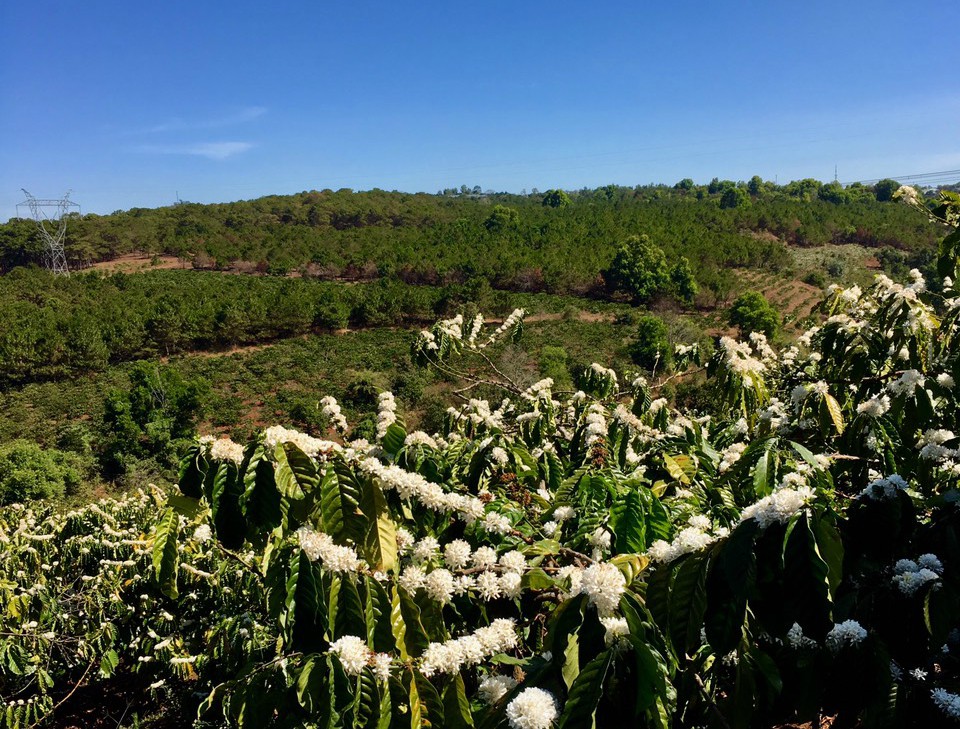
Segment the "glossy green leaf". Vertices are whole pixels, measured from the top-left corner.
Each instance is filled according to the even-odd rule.
[[[163,594],[172,599],[176,599],[178,595],[177,581],[179,566],[179,516],[172,508],[168,508],[158,523],[153,545],[152,558],[155,578]]]
[[[385,572],[392,572],[397,570],[397,552],[396,529],[381,488],[373,479],[364,479],[362,483],[361,500],[360,506],[367,523],[361,555],[373,569]]]
[[[613,505],[611,515],[611,525],[615,538],[615,549],[617,553],[636,553],[643,552],[646,548],[646,519],[642,501],[636,489],[631,489],[617,499]]]
[[[577,729],[596,726],[596,711],[604,691],[606,678],[612,662],[612,652],[606,649],[588,663],[579,673],[570,689],[559,720],[559,729]]]

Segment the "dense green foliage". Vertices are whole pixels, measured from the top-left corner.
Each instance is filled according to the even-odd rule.
[[[166,714],[165,726],[188,726],[205,696],[196,726],[508,726],[516,698],[534,687],[551,693],[558,725],[714,726],[761,727],[836,714],[838,726],[939,726],[960,687],[958,497],[957,317],[960,307],[951,287],[906,271],[926,251],[881,250],[880,263],[913,281],[905,287],[882,278],[870,292],[831,290],[824,307],[828,322],[777,355],[755,334],[746,345],[723,338],[702,379],[699,349],[671,346],[703,335],[674,315],[636,315],[627,305],[494,291],[490,284],[529,290],[547,285],[535,276],[493,279],[483,255],[497,239],[523,248],[531,218],[607,210],[615,218],[685,206],[720,231],[734,218],[781,205],[881,215],[910,234],[885,243],[919,247],[933,228],[908,206],[874,202],[887,192],[800,182],[777,189],[757,178],[745,186],[717,180],[711,191],[682,183],[675,190],[610,188],[563,197],[434,199],[465,209],[488,242],[466,270],[448,269],[429,287],[411,269],[358,267],[349,277],[388,274],[382,282],[355,284],[181,271],[58,279],[28,268],[0,277],[0,502],[65,496],[87,487],[91,474],[131,484],[166,476],[184,451],[180,497],[154,491],[61,514],[37,505],[0,508],[0,727],[25,727],[71,710],[57,705],[78,684],[105,702]],[[687,244],[668,237],[630,238],[650,226],[619,230],[596,274],[620,268],[621,281],[655,279],[649,296],[693,301],[704,257],[677,258]],[[448,671],[439,645],[499,619],[514,620],[515,635],[494,654]],[[777,314],[758,294],[737,301],[740,331],[774,333]],[[495,552],[495,566],[457,566],[442,547],[457,539]],[[355,664],[341,640],[353,636],[369,651],[392,656],[389,668]],[[940,244],[940,274],[956,278],[960,234],[953,232]],[[389,330],[461,311],[418,338],[411,361],[407,332]],[[267,341],[275,345],[231,356],[166,356],[191,350],[215,350]],[[364,561],[344,570],[316,540],[327,538]],[[933,214],[957,227],[960,197],[945,194]],[[629,360],[662,376],[619,385]],[[194,438],[197,426],[246,440],[246,446]],[[508,313],[517,304],[551,315],[523,326]],[[623,241],[647,245],[643,256],[615,258]],[[294,264],[272,253],[261,269],[281,274]],[[496,313],[470,346],[476,310]],[[443,572],[448,571],[464,588],[444,599]],[[278,420],[310,435],[262,427]],[[750,224],[730,234],[756,244]],[[742,203],[721,209],[731,189]],[[345,326],[366,329],[339,336],[330,332]]]
[[[632,361],[639,366],[647,370],[667,370],[672,366],[673,358],[673,348],[670,342],[666,325],[660,318],[653,315],[644,315],[638,319],[635,336],[635,341],[630,345],[629,350]]]
[[[742,333],[760,332],[769,337],[774,337],[780,327],[780,316],[763,295],[757,292],[747,292],[737,297],[730,308],[729,321],[731,325],[739,327]]]
[[[159,517],[172,502],[156,488],[117,500],[106,500],[64,513],[42,504],[16,505],[0,510],[0,532],[5,536],[0,551],[0,599],[4,607],[0,619],[0,698],[0,725],[6,729],[39,726],[86,726],[114,714],[114,726],[141,726],[137,721],[152,713],[162,716],[162,726],[179,729],[192,725],[198,701],[190,694],[198,676],[189,653],[202,650],[208,639],[223,646],[215,665],[203,667],[204,675],[230,676],[241,669],[243,633],[255,640],[263,633],[248,597],[258,589],[254,576],[231,567],[212,545],[183,531],[179,520],[163,522]],[[184,597],[177,605],[164,594],[163,586],[151,578],[154,566],[151,546],[157,534],[173,534],[180,537],[175,579]],[[65,720],[75,705],[68,703],[58,712],[54,707],[70,687],[93,690],[73,697],[89,715],[78,712],[74,721]]]
[[[632,236],[620,245],[608,271],[605,275],[610,286],[630,295],[636,303],[646,303],[656,295],[669,293],[670,276],[663,250],[651,242],[649,236]]]
[[[350,418],[358,418],[370,402],[354,404],[351,394],[373,387],[395,391],[430,431],[440,427],[447,406],[443,394],[452,385],[428,371],[412,369],[408,355],[409,330],[372,326],[340,334],[321,333],[257,344],[241,350],[188,352],[160,361],[109,364],[103,371],[0,389],[0,444],[28,436],[44,446],[81,453],[95,479],[86,482],[76,498],[80,500],[102,480],[117,481],[118,486],[139,485],[176,479],[169,465],[176,454],[149,447],[152,440],[138,424],[131,439],[120,438],[111,397],[123,397],[135,388],[136,371],[143,369],[203,386],[208,391],[197,409],[202,428],[245,438],[263,423],[280,422],[316,435],[326,423],[316,404],[327,393],[343,401]],[[624,344],[632,332],[631,316],[615,323],[614,314],[626,314],[629,307],[540,295],[510,294],[504,304],[521,304],[534,312],[527,324],[524,347],[508,348],[497,359],[498,366],[524,382],[548,376],[572,389],[571,373],[592,357],[622,367],[630,362]],[[697,330],[674,316],[667,318],[684,342]],[[216,280],[223,275],[202,273]],[[494,294],[493,302],[507,295]],[[255,285],[263,279],[250,278]]]
[[[188,271],[157,271],[143,274],[102,276],[89,274],[58,279],[39,269],[21,269],[0,278],[0,384],[13,384],[103,369],[108,363],[187,351],[243,345],[346,327],[393,326],[426,321],[468,301],[494,309],[505,308],[510,296],[498,296],[483,280],[443,287],[411,287],[396,281],[364,285],[347,285],[301,279],[237,276]]]
[[[189,707],[201,693],[198,726],[297,727],[548,726],[765,727],[832,716],[836,726],[941,727],[960,703],[957,622],[960,606],[958,400],[960,299],[929,293],[916,273],[909,287],[882,278],[868,291],[834,289],[824,301],[825,322],[779,353],[759,335],[744,343],[724,337],[706,369],[715,407],[711,418],[676,411],[658,397],[666,380],[626,379],[598,363],[577,374],[583,391],[564,397],[550,381],[519,383],[497,365],[497,354],[522,328],[522,313],[499,327],[461,316],[440,322],[414,340],[415,360],[474,389],[487,388],[510,400],[458,402],[435,437],[409,429],[392,394],[379,394],[372,442],[350,441],[336,401],[323,400],[330,441],[275,427],[260,431],[245,444],[201,438],[181,462],[180,495],[166,500],[159,492],[56,516],[16,506],[0,512],[6,540],[0,549],[0,589],[8,606],[0,619],[0,647],[7,727],[38,720],[83,676],[109,693],[114,678],[135,685],[151,701]],[[956,276],[955,250],[947,244],[944,265]]]
[[[111,391],[104,402],[103,425],[103,439],[99,445],[102,474],[109,479],[127,474],[134,462],[147,458],[159,459],[160,465],[165,465],[181,451],[185,441],[191,438],[199,421],[203,417],[208,385],[202,380],[186,380],[176,370],[145,362],[137,362],[129,372],[129,387]]]
[[[807,246],[834,242],[915,250],[933,245],[936,228],[897,204],[877,202],[870,188],[847,188],[840,203],[819,199],[820,182],[807,180],[779,187],[766,183],[751,186],[724,181],[705,187],[605,187],[571,193],[568,205],[560,195],[465,195],[457,197],[383,192],[319,191],[218,205],[185,204],[153,210],[135,209],[106,216],[90,215],[69,222],[66,249],[73,267],[135,251],[177,255],[199,267],[223,267],[280,274],[300,269],[314,277],[359,279],[395,275],[405,282],[437,284],[482,277],[497,289],[581,294],[600,290],[599,275],[611,262],[618,245],[632,235],[647,234],[674,262],[680,254],[690,259],[701,287],[723,297],[732,284],[727,268],[740,266],[771,267],[787,265],[784,244]],[[0,226],[0,269],[39,261],[39,248],[32,222],[15,220]],[[720,199],[731,188],[750,197],[750,204],[724,209]]]
[[[77,454],[56,449],[44,449],[35,443],[24,440],[15,440],[0,447],[0,505],[54,497],[61,497],[76,490],[86,474],[85,464]]]

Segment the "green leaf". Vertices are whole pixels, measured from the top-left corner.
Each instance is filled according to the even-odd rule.
[[[579,674],[570,689],[559,722],[559,729],[577,729],[596,726],[596,711],[604,690],[604,685],[608,671],[612,662],[612,652],[606,649],[588,663]]]
[[[339,581],[340,586],[337,597],[337,608],[334,621],[334,639],[338,639],[346,635],[362,635],[365,631],[366,621],[364,609],[355,580],[357,575],[345,574],[340,576]]]
[[[206,474],[207,464],[201,453],[200,446],[193,446],[184,456],[181,460],[179,466],[178,482],[179,488],[183,495],[193,498],[198,499],[202,496],[202,485]]]
[[[364,587],[364,605],[368,643],[376,652],[391,653],[396,649],[396,642],[391,629],[391,600],[384,588],[377,580],[370,576],[366,576],[363,581]]]
[[[342,461],[336,460],[332,471],[328,472],[329,480],[326,476],[321,483],[321,515],[324,531],[340,543],[349,540],[357,544],[363,544],[366,536],[366,520],[359,507],[362,496],[362,487],[347,464]]]
[[[646,568],[649,563],[649,558],[642,554],[620,554],[608,560],[622,572],[626,580],[627,586],[630,586],[634,581]]]
[[[648,576],[645,597],[645,604],[654,622],[665,632],[669,629],[670,609],[671,581],[674,565],[661,565]],[[630,593],[625,593],[624,598]]]
[[[100,675],[104,678],[108,678],[113,675],[114,672],[119,664],[119,655],[112,649],[105,652],[100,661]]]
[[[397,552],[396,529],[384,496],[380,487],[373,479],[367,478],[362,480],[361,509],[367,520],[367,527],[361,555],[373,569],[389,573],[397,570]]]
[[[297,702],[312,716],[320,718],[325,716],[329,721],[335,713],[334,707],[333,686],[330,662],[335,659],[318,654],[311,654],[306,659],[297,678],[296,687]],[[332,722],[328,723],[320,721],[319,726],[331,726]]]
[[[570,500],[570,499],[578,490],[581,480],[588,475],[588,471],[587,467],[582,467],[576,471],[562,482],[554,495],[553,503],[558,506]]]
[[[783,682],[774,660],[767,654],[751,644],[744,653],[745,660],[755,667],[757,671],[766,681],[773,695],[779,694],[782,690],[783,686]]]
[[[407,686],[407,694],[410,716],[410,729],[421,729],[421,727],[429,726],[429,722],[424,715],[426,713],[421,704],[417,683],[410,675],[404,674],[404,681]]]
[[[812,526],[820,554],[827,565],[829,585],[831,594],[835,594],[842,580],[843,571],[844,548],[841,536],[833,520],[822,515],[813,519]]]
[[[670,455],[664,452],[663,457],[665,465],[667,471],[673,479],[685,485],[689,485],[692,481],[697,471],[697,464],[695,460],[692,456],[686,454]]]
[[[577,634],[583,622],[586,600],[585,595],[579,595],[564,602],[551,614],[548,629],[547,643],[556,660],[562,656],[562,673],[567,687],[571,686],[579,670],[579,648]]]
[[[284,610],[280,616],[279,621],[287,642],[296,650],[306,652],[318,651],[324,648],[326,644],[324,638],[327,620],[326,601],[321,588],[319,570],[309,560],[303,550],[297,550],[291,555],[289,575],[286,584],[286,597],[284,603]]]
[[[762,454],[757,460],[753,473],[753,487],[755,495],[759,497],[765,496],[771,493],[774,474],[771,468],[771,441],[767,441],[766,448]]]
[[[823,466],[817,460],[815,455],[808,449],[802,445],[793,441],[789,441],[789,445],[794,449],[801,458],[815,469],[819,469]]]
[[[216,537],[227,549],[236,549],[242,546],[246,535],[246,521],[240,507],[240,500],[244,491],[237,467],[232,463],[220,462],[213,477],[211,500],[211,509]]]
[[[705,616],[705,624],[708,641],[717,653],[726,654],[735,648],[741,641],[748,597],[753,588],[756,578],[756,557],[754,553],[754,544],[758,529],[757,521],[752,519],[740,524],[725,542],[720,543],[713,551],[713,559],[707,575],[707,608]]]
[[[651,492],[646,519],[646,547],[649,547],[654,541],[659,540],[670,541],[672,534],[672,527],[669,514],[658,497]]]
[[[534,591],[547,589],[556,586],[556,581],[551,577],[541,568],[533,568],[525,572],[521,579],[521,587],[525,590],[532,590]]]
[[[162,593],[173,600],[178,597],[177,581],[179,565],[179,516],[172,508],[168,508],[158,524],[155,535],[152,556],[155,577]]]
[[[379,443],[385,452],[393,459],[403,447],[407,434],[405,428],[398,422],[394,422],[388,427],[386,433]]]
[[[175,493],[172,493],[167,496],[167,504],[179,514],[191,519],[195,518],[200,513],[202,506],[202,502],[197,498]]]
[[[822,406],[833,427],[838,435],[843,433],[844,428],[844,422],[841,408],[838,402],[833,396],[828,393],[824,393],[822,400]]]
[[[681,656],[694,652],[700,641],[700,630],[706,605],[706,578],[705,561],[698,555],[692,555],[682,560],[676,571],[670,597],[670,636],[676,655]]]
[[[394,587],[395,602],[398,606],[399,615],[402,620],[403,631],[401,635],[397,635],[396,611],[394,614],[394,631],[398,644],[402,644],[407,655],[414,658],[419,657],[428,646],[429,640],[420,619],[420,610],[413,599],[405,589],[398,585]]]
[[[567,638],[563,654],[563,663],[561,672],[563,680],[568,690],[571,689],[579,675],[580,671],[580,657],[579,634],[580,626],[576,630],[570,633]]]
[[[399,683],[393,676],[380,685],[380,696],[379,719],[376,729],[390,729],[393,723],[394,713],[393,709],[394,705],[394,695],[396,692],[396,687]]]
[[[353,709],[353,726],[357,729],[364,729],[378,722],[381,700],[377,683],[369,669],[364,669],[356,679]]]
[[[555,493],[560,487],[563,480],[564,472],[563,465],[559,457],[553,451],[546,451],[543,457],[544,464],[544,469],[543,479],[548,489],[551,493]]]
[[[624,494],[614,502],[611,515],[611,527],[615,536],[615,548],[617,553],[636,553],[643,552],[646,548],[646,521],[642,502],[637,489],[631,489]]]
[[[463,729],[474,726],[469,699],[467,698],[465,685],[461,674],[457,673],[453,679],[445,688],[442,695],[445,722],[445,726],[449,729]]]
[[[248,463],[243,476],[244,491],[239,500],[241,511],[250,523],[260,529],[272,530],[283,522],[283,512],[281,495],[276,484],[273,464],[264,457],[262,447],[258,447]]]
[[[783,548],[784,578],[782,601],[790,607],[794,619],[804,630],[807,635],[821,636],[826,634],[832,624],[832,600],[828,576],[829,568],[819,551],[816,539],[810,524],[810,514],[802,513],[791,530],[787,531]]]
[[[544,539],[522,547],[520,551],[527,557],[558,554],[562,546],[558,541],[551,539]]]
[[[414,668],[412,684],[416,684],[416,693],[419,699],[420,709],[421,725],[425,727],[435,727],[440,728],[445,727],[444,716],[444,707],[440,695],[429,679],[424,676]]]
[[[630,639],[632,644],[635,664],[636,676],[632,689],[636,692],[635,707],[635,712],[638,716],[655,705],[659,699],[666,700],[666,667],[661,657],[657,655],[647,642],[631,633]]]

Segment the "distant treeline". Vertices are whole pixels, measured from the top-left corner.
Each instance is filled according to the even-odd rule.
[[[716,180],[702,187],[686,179],[674,186],[606,187],[567,193],[556,190],[534,195],[484,194],[411,194],[381,191],[324,190],[217,205],[183,203],[159,209],[134,209],[105,216],[89,214],[69,222],[66,247],[73,268],[133,252],[176,255],[198,268],[219,268],[282,274],[297,270],[316,278],[360,280],[391,276],[408,283],[440,285],[484,277],[495,289],[589,295],[603,288],[601,273],[610,263],[620,242],[632,235],[645,234],[671,258],[686,256],[695,270],[702,292],[724,298],[733,285],[729,267],[783,268],[790,261],[783,243],[802,246],[842,243],[915,250],[934,244],[938,231],[913,209],[888,201],[897,183],[888,180],[873,187],[846,187],[806,179],[779,187],[756,178],[744,183]],[[14,220],[0,226],[0,268],[5,270],[42,260],[32,221]]]
[[[0,278],[0,387],[105,369],[108,364],[193,350],[215,349],[349,327],[394,326],[428,322],[470,301],[489,315],[506,312],[515,304],[512,294],[493,291],[482,278],[467,284],[441,287],[411,286],[392,280],[350,285],[291,278],[245,277],[190,271],[157,271],[139,274],[103,276],[91,273],[58,278],[38,268],[22,268]]]

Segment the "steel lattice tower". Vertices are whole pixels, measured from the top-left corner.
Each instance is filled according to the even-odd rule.
[[[69,200],[69,192],[60,199],[37,199],[26,190],[22,190],[26,196],[26,200],[17,205],[18,217],[21,207],[28,207],[32,217],[36,223],[42,239],[46,246],[46,251],[44,257],[47,268],[57,275],[69,275],[63,243],[65,236],[67,221],[67,214],[75,207],[79,213],[80,205]],[[47,223],[52,224],[53,230],[48,230]]]

